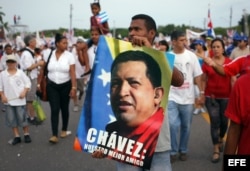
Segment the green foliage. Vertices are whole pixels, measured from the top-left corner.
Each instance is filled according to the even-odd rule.
[[[3,26],[7,31],[8,29],[8,22],[4,22],[3,18],[5,15],[5,13],[1,11],[2,9],[2,7],[0,7],[0,25]]]

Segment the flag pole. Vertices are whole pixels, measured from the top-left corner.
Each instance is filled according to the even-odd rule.
[[[229,29],[231,29],[232,25],[232,16],[233,10],[232,12],[232,7],[231,5],[230,12],[230,18]]]

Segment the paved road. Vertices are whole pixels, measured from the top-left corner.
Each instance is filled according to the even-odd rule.
[[[48,118],[41,126],[30,126],[30,132],[32,140],[30,144],[21,143],[15,146],[10,145],[6,142],[12,137],[12,131],[5,126],[4,113],[0,110],[0,171],[45,171],[43,170],[50,171],[115,171],[115,162],[107,159],[100,160],[91,158],[90,154],[81,152],[74,151],[73,149],[74,135],[76,131],[80,114],[80,112],[71,112],[69,127],[73,134],[65,139],[60,139],[59,143],[55,145],[51,145],[48,141],[51,134],[50,123]],[[202,115],[195,115],[193,118],[192,130],[190,140],[190,149],[188,161],[184,162],[178,161],[172,165],[173,171],[220,171],[222,163],[220,162],[216,164],[211,163],[210,160],[212,152],[212,145],[209,130],[209,124]],[[47,103],[43,103],[44,108],[49,119],[49,107]],[[0,109],[3,107],[0,103]]]

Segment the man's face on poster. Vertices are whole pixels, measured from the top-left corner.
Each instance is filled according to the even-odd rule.
[[[111,79],[111,102],[112,108],[117,120],[123,121],[127,126],[132,127],[137,126],[142,123],[152,115],[156,110],[156,103],[160,103],[155,99],[155,90],[152,85],[152,84],[146,75],[146,66],[144,62],[138,61],[129,61],[118,64],[114,68],[112,72]]]

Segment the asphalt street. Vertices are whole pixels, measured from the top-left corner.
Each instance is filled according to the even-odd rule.
[[[6,126],[4,118],[5,112],[0,111],[0,171],[78,171],[114,171],[116,170],[114,161],[106,159],[93,159],[90,154],[73,150],[73,143],[80,115],[81,112],[72,112],[73,107],[70,103],[71,111],[69,125],[69,130],[73,131],[69,137],[62,139],[60,137],[58,144],[53,145],[48,142],[51,135],[50,115],[50,111],[48,103],[42,103],[42,104],[46,113],[47,118],[42,125],[36,126],[30,126],[30,133],[32,141],[29,145],[23,142],[14,146],[7,143],[13,136],[11,129]],[[192,129],[189,144],[188,160],[184,162],[182,161],[176,161],[172,166],[173,171],[220,171],[223,163],[221,162],[215,164],[210,162],[213,148],[210,136],[209,123],[205,120],[203,115],[194,115],[193,118]],[[2,109],[2,104],[0,104],[0,109]],[[22,130],[20,130],[21,134]]]

